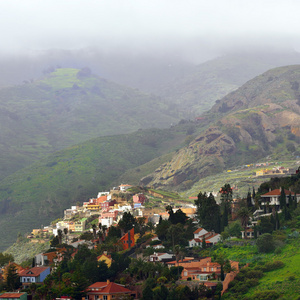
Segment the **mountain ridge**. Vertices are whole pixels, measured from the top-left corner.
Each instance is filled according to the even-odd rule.
[[[294,152],[299,149],[300,137],[300,103],[299,99],[300,65],[273,69],[249,81],[236,91],[232,92],[216,103],[210,111],[218,121],[214,122],[207,130],[203,132],[187,146],[179,151],[171,160],[160,167],[153,173],[141,180],[141,184],[164,188],[183,188],[196,182],[206,176],[236,165],[249,163],[273,153],[284,155],[288,152]],[[284,149],[288,144],[290,150]]]

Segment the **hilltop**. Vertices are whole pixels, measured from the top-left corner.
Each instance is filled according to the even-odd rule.
[[[247,53],[238,53],[225,55],[205,62],[198,65],[188,71],[184,70],[176,78],[154,90],[154,93],[163,97],[166,101],[175,105],[177,110],[184,116],[192,117],[197,116],[207,111],[220,99],[241,86],[256,76],[276,67],[296,64],[300,64],[300,56],[297,52],[285,53],[276,53],[251,52]]]

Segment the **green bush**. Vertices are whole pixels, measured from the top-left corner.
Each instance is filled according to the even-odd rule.
[[[248,287],[249,288],[250,288],[259,284],[259,280],[256,278],[250,278],[252,279],[247,279],[245,283]]]
[[[256,239],[256,244],[259,252],[266,253],[267,253],[271,252],[275,250],[275,246],[273,238],[271,234],[267,233],[264,234],[258,237],[257,241]]]
[[[275,261],[271,262],[267,262],[262,268],[263,271],[266,272],[275,270],[283,267],[284,265],[284,263],[280,261]]]
[[[258,300],[273,300],[278,299],[278,298],[280,295],[277,291],[273,290],[268,290],[266,291],[259,291],[254,294],[253,299]]]
[[[245,276],[245,277],[250,278],[261,278],[263,276],[263,272],[259,270],[250,270]]]

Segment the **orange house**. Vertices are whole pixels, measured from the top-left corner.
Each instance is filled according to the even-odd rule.
[[[135,244],[134,232],[134,228],[133,228],[127,232],[127,233],[122,236],[120,240],[122,244],[123,250],[126,250],[134,246]]]

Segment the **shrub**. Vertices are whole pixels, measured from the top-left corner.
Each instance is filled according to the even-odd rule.
[[[263,276],[263,272],[259,270],[252,270],[248,272],[247,271],[246,277],[249,278],[253,278],[251,279],[256,278],[261,278]]]
[[[250,288],[259,284],[259,280],[256,278],[250,278],[252,279],[247,279],[245,283],[249,288]]]
[[[279,247],[277,247],[274,252],[277,256],[279,254],[282,253],[282,249]]]
[[[278,299],[278,298],[280,295],[277,291],[273,290],[269,290],[265,291],[260,291],[255,293],[253,297],[253,299],[260,300],[273,300]]]
[[[256,244],[259,252],[266,253],[267,253],[271,252],[275,250],[275,246],[273,238],[271,234],[267,233],[266,233],[262,235],[256,240]]]
[[[267,262],[262,268],[264,272],[272,271],[283,267],[284,265],[285,264],[281,261],[274,261],[272,262]]]

